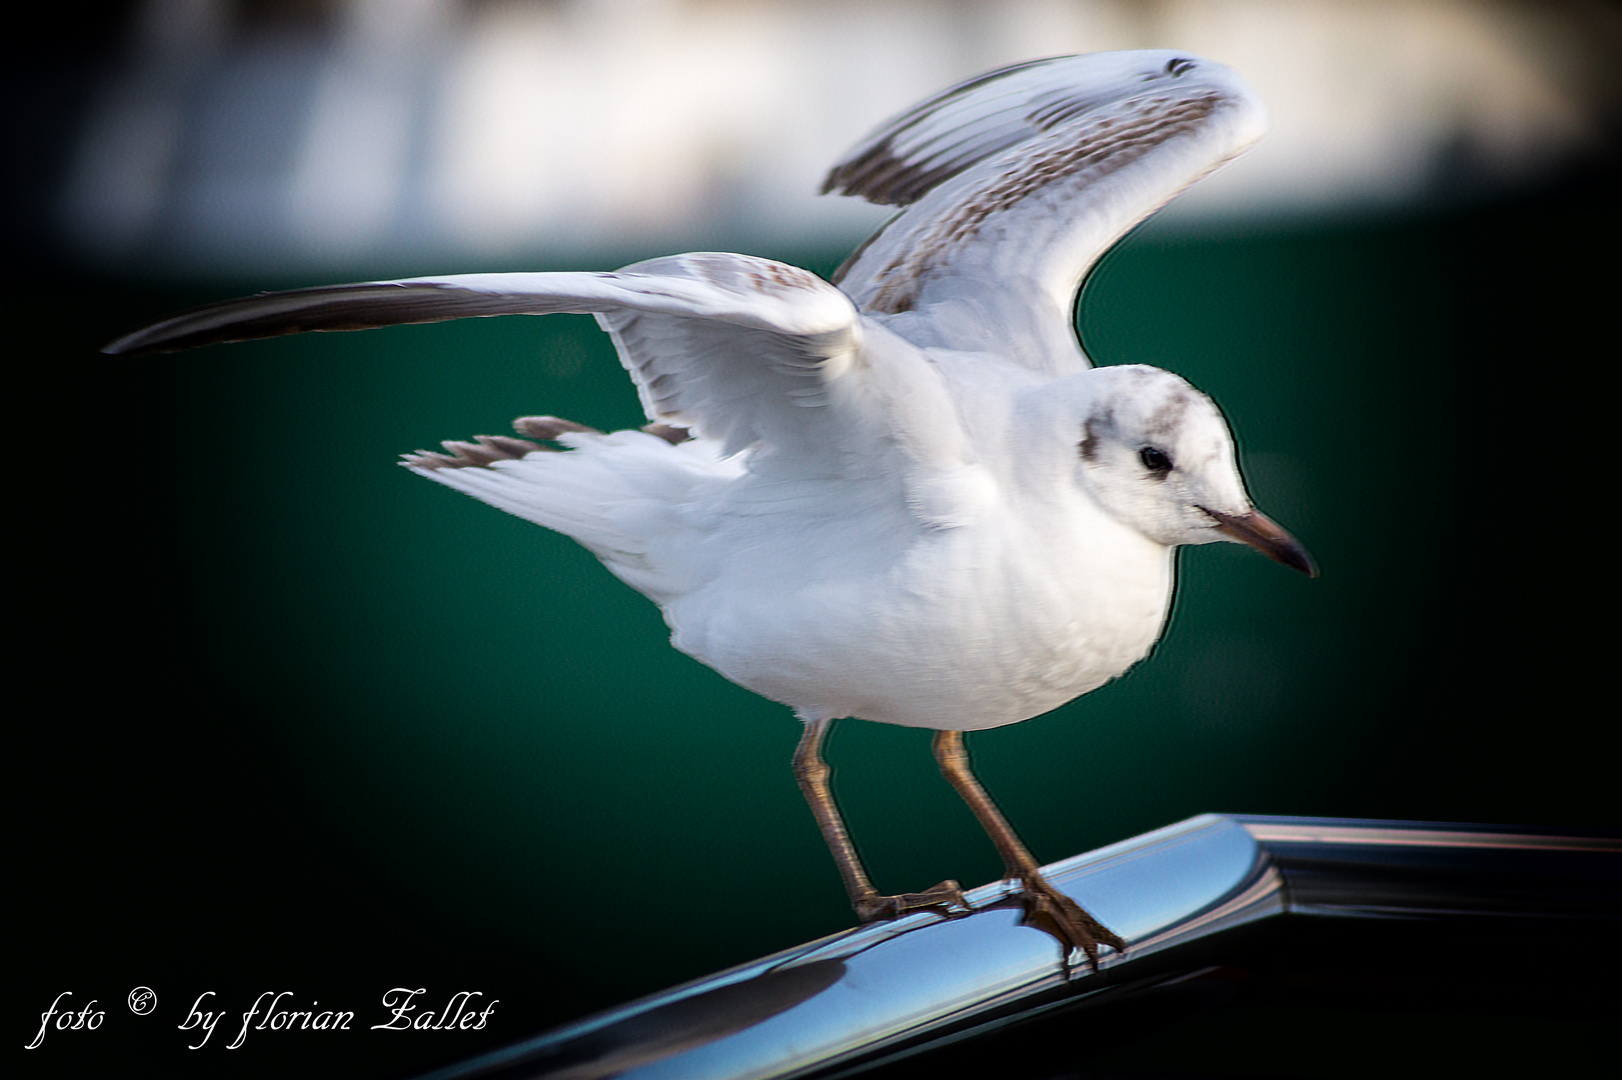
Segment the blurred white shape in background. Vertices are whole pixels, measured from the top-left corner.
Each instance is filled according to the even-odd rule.
[[[436,0],[354,0],[343,5],[323,70],[319,76],[302,137],[291,159],[285,206],[291,241],[317,258],[356,258],[382,243],[398,215],[411,160],[413,129],[424,102],[423,81],[418,75],[427,59],[445,47],[446,5]]]
[[[1417,0],[1165,0],[989,0],[939,5],[892,0],[548,0],[302,0],[146,0],[119,68],[109,74],[83,126],[59,208],[71,248],[98,264],[179,272],[501,260],[506,266],[639,257],[698,246],[780,253],[846,249],[886,216],[882,209],[814,194],[824,170],[874,123],[951,82],[1012,61],[1059,53],[1147,47],[1180,48],[1233,65],[1253,84],[1274,115],[1269,139],[1173,206],[1168,224],[1355,213],[1493,193],[1541,180],[1602,149],[1617,109],[1615,62],[1622,20],[1604,4]]]

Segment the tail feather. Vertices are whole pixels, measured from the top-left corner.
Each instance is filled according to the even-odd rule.
[[[420,451],[403,456],[401,464],[415,473],[462,492],[516,516],[567,535],[592,551],[619,577],[659,602],[684,590],[678,574],[649,558],[651,544],[680,528],[679,511],[700,486],[732,477],[738,467],[717,457],[700,440],[674,442],[663,432],[623,431],[607,434],[553,417],[524,417],[514,425],[524,434],[557,442],[562,452],[526,440],[500,436],[480,436],[473,442],[445,442],[446,453]]]
[[[475,466],[488,466],[499,460],[521,459],[529,453],[545,449],[537,443],[505,436],[477,436],[473,442],[447,440],[442,443],[445,453],[422,450],[402,455],[402,464],[420,470],[434,470]]]

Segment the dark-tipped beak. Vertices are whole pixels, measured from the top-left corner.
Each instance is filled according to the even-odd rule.
[[[1254,510],[1241,516],[1230,516],[1201,507],[1217,522],[1216,531],[1251,547],[1275,561],[1315,578],[1318,572],[1315,562],[1303,546],[1272,520]]]

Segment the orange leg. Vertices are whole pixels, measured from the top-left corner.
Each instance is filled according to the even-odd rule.
[[[1058,939],[1068,956],[1071,949],[1081,949],[1095,971],[1099,944],[1124,952],[1124,942],[1082,909],[1080,905],[1045,880],[1035,860],[971,772],[962,731],[939,731],[934,738],[933,751],[943,775],[969,806],[1003,858],[1007,878],[1020,882],[1026,913],[1024,923],[1043,930]]]
[[[795,776],[834,858],[859,921],[865,923],[897,917],[909,911],[950,907],[967,908],[961,889],[955,881],[945,881],[924,892],[887,896],[877,893],[865,871],[832,797],[828,782],[831,771],[820,755],[820,746],[831,721],[809,722],[793,758]]]

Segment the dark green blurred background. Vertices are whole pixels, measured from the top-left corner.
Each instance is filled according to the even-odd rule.
[[[27,439],[15,443],[14,571],[23,609],[13,767],[20,779],[15,838],[25,990],[138,983],[251,995],[264,987],[369,1003],[378,984],[484,989],[513,1036],[850,925],[843,892],[787,767],[799,728],[790,715],[669,649],[659,614],[568,541],[411,476],[393,456],[444,437],[503,431],[510,416],[545,410],[606,427],[638,423],[637,403],[604,338],[584,317],[514,318],[250,344],[137,362],[101,359],[94,348],[130,324],[249,283],[156,291],[113,281],[55,278],[9,289]],[[1616,222],[1607,191],[1581,190],[1428,218],[1267,235],[1133,240],[1110,257],[1083,296],[1084,337],[1100,362],[1162,361],[1211,393],[1230,413],[1257,501],[1314,549],[1324,576],[1311,582],[1234,546],[1186,550],[1170,629],[1150,659],[1123,679],[1051,715],[970,739],[983,778],[1042,859],[1056,859],[1207,811],[1616,826],[1618,818],[1608,702],[1595,691],[1608,559],[1597,547],[1589,405],[1613,352],[1577,253]],[[904,891],[950,876],[978,885],[999,873],[992,849],[934,771],[923,732],[845,721],[830,745],[838,791],[881,888]],[[416,1046],[372,1048],[363,1070],[426,1064]],[[828,271],[833,254],[771,252]]]
[[[787,767],[799,730],[791,715],[669,649],[659,613],[567,541],[395,467],[396,455],[546,411],[605,428],[641,423],[635,396],[607,341],[586,317],[512,318],[254,343],[139,361],[105,359],[96,348],[130,327],[202,301],[309,281],[98,277],[34,244],[19,244],[5,287],[13,376],[11,563],[19,606],[13,738],[14,1046],[27,1042],[56,992],[99,998],[118,1050],[62,1036],[26,1067],[63,1076],[130,1063],[216,1075],[389,1075],[408,1073],[850,925],[844,892]],[[1149,660],[1121,680],[1050,715],[969,739],[980,775],[1040,858],[1052,861],[1207,811],[1617,827],[1614,705],[1598,679],[1610,649],[1608,380],[1615,363],[1615,171],[1605,168],[1512,196],[1334,221],[1134,236],[1103,263],[1080,303],[1084,342],[1099,363],[1161,363],[1210,393],[1231,417],[1256,501],[1314,551],[1324,575],[1312,582],[1232,545],[1185,551],[1170,629]],[[881,890],[914,890],[949,876],[977,886],[1000,872],[994,851],[933,768],[926,733],[846,720],[828,747],[838,794]],[[364,1025],[392,985],[499,997],[498,1023],[477,1038],[258,1039],[239,1057],[175,1052],[173,1026],[204,989],[236,1013],[267,988],[360,1011]],[[354,277],[480,269],[551,269],[544,254],[503,265],[356,266]],[[134,1024],[121,999],[137,983],[159,989],[164,1030]],[[846,252],[752,249],[827,274]],[[606,254],[594,269],[664,252]]]

